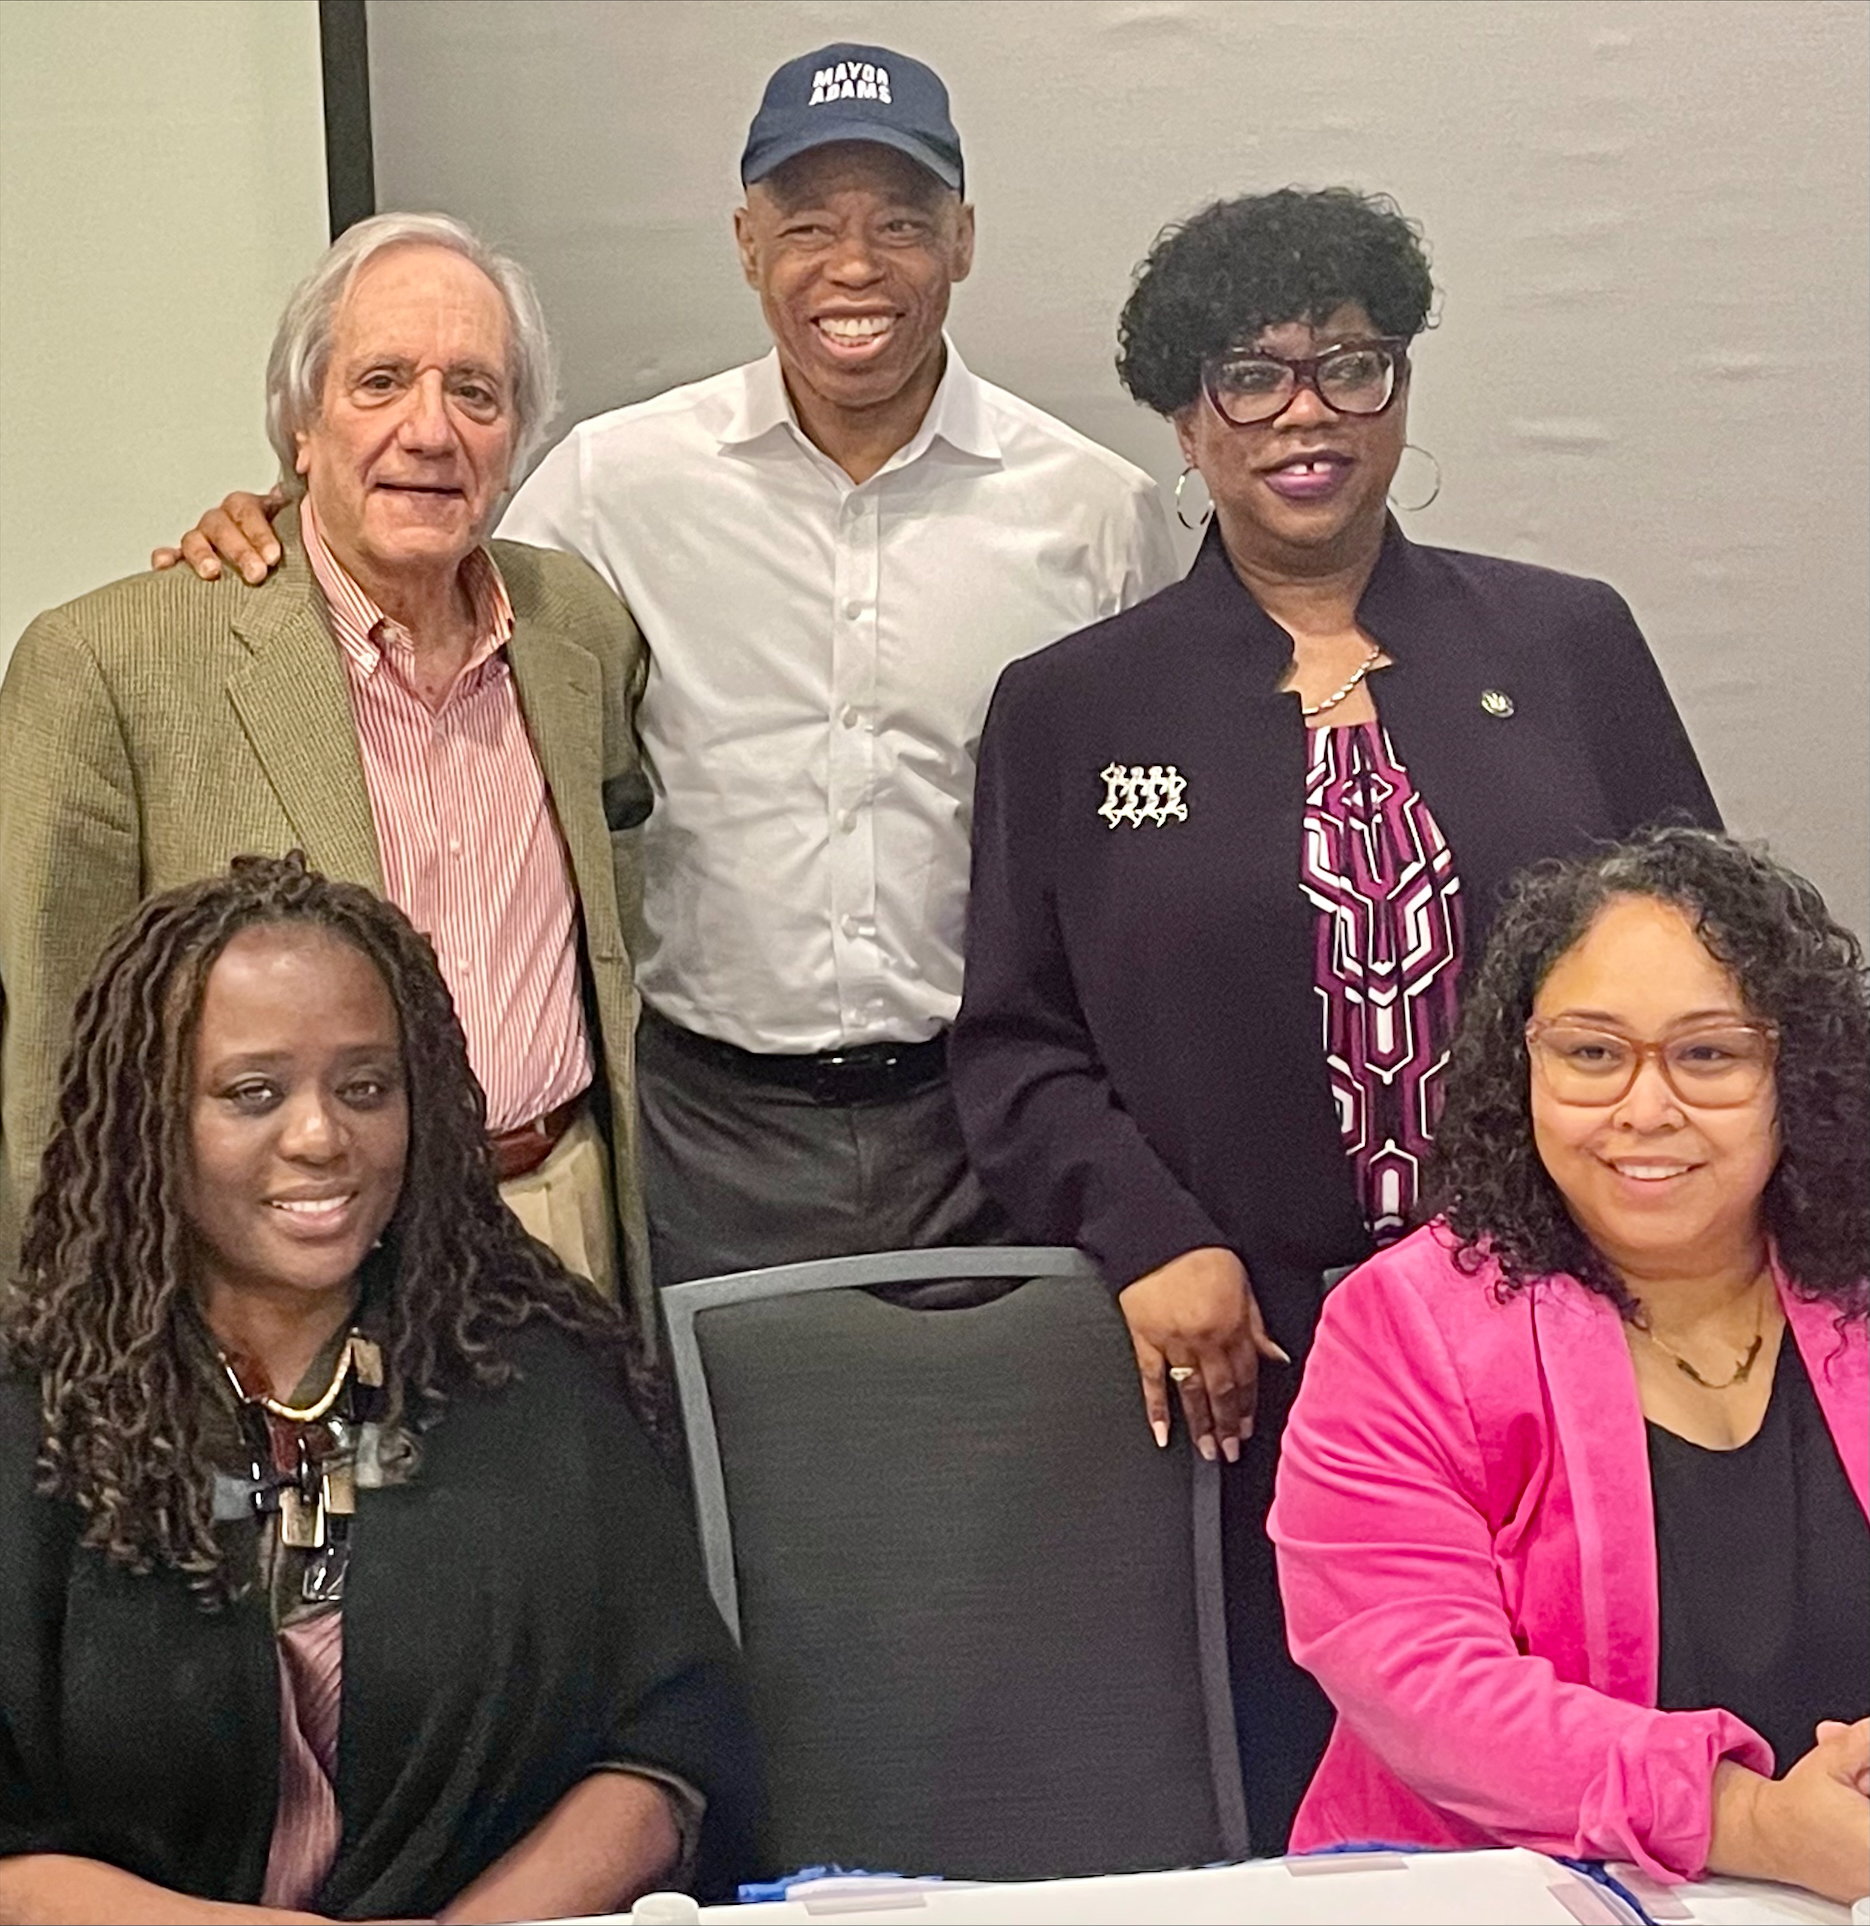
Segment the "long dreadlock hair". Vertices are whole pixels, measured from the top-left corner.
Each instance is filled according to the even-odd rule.
[[[17,1285],[0,1304],[0,1349],[40,1377],[43,1429],[38,1488],[77,1505],[84,1544],[138,1575],[161,1565],[181,1570],[210,1609],[238,1592],[212,1521],[213,1467],[204,1448],[202,1399],[181,1331],[192,1300],[194,1258],[184,1202],[195,1045],[208,975],[230,940],[249,927],[303,924],[352,945],[378,968],[399,1014],[410,1133],[400,1201],[363,1278],[383,1350],[388,1422],[428,1423],[440,1416],[451,1386],[499,1387],[513,1375],[504,1340],[530,1320],[542,1318],[613,1356],[641,1413],[653,1406],[647,1366],[622,1316],[527,1235],[499,1199],[487,1144],[484,1097],[468,1066],[464,1036],[430,946],[397,909],[363,889],[324,879],[296,852],[282,859],[238,857],[229,873],[147,900],[113,938],[77,1005],[52,1136],[26,1223]]]

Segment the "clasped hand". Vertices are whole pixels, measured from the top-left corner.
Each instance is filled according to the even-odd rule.
[[[1234,1252],[1220,1247],[1192,1250],[1137,1279],[1119,1293],[1117,1301],[1128,1325],[1140,1376],[1148,1422],[1159,1446],[1168,1444],[1170,1370],[1187,1370],[1176,1386],[1190,1434],[1202,1456],[1212,1463],[1218,1452],[1232,1462],[1239,1458],[1240,1441],[1252,1435],[1257,1404],[1259,1363],[1262,1356],[1290,1364],[1290,1357],[1267,1334],[1244,1266]]]

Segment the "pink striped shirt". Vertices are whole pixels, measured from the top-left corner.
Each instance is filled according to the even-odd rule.
[[[342,1682],[342,1611],[334,1609],[282,1628],[276,1642],[280,1697],[280,1757],[275,1819],[260,1904],[267,1907],[300,1911],[307,1910],[329,1872],[341,1842],[342,1822],[335,1795]]]
[[[465,1031],[469,1061],[487,1096],[489,1130],[497,1133],[527,1123],[579,1094],[591,1081],[593,1060],[581,999],[576,941],[576,897],[564,846],[504,652],[513,624],[511,605],[495,564],[484,547],[467,557],[463,578],[475,611],[477,643],[454,685],[434,710],[416,692],[414,640],[366,596],[321,539],[309,499],[302,506],[302,527],[309,563],[325,601],[349,687],[387,894],[432,941]]]

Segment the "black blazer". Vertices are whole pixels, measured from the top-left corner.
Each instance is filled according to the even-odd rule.
[[[1313,969],[1315,913],[1298,880],[1307,741],[1297,696],[1279,691],[1292,642],[1243,588],[1212,529],[1187,579],[1141,604],[1006,668],[984,726],[977,788],[965,995],[949,1050],[956,1096],[974,1162],[1023,1235],[1085,1248],[1116,1289],[1193,1247],[1231,1246],[1245,1261],[1274,1334],[1288,1349],[1308,1343],[1323,1268],[1358,1261],[1370,1248],[1341,1141],[1324,1059]],[[1410,543],[1392,523],[1357,617],[1393,661],[1369,681],[1391,740],[1446,834],[1462,884],[1466,967],[1478,961],[1505,881],[1520,867],[1668,817],[1719,827],[1717,810],[1659,672],[1624,601],[1605,584],[1531,566]],[[1175,766],[1187,818],[1112,827],[1099,813],[1108,764]]]

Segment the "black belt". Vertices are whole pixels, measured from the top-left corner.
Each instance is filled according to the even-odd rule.
[[[681,1027],[647,1009],[644,1019],[673,1049],[697,1062],[709,1064],[744,1078],[796,1090],[821,1105],[848,1105],[903,1095],[940,1079],[946,1072],[947,1032],[922,1042],[889,1042],[850,1046],[814,1055],[756,1052]]]

